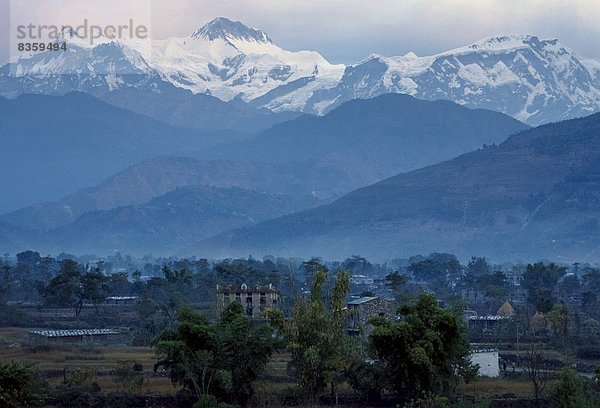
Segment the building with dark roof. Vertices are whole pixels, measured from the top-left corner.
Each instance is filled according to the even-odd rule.
[[[373,317],[391,317],[393,311],[392,302],[381,297],[361,297],[361,298],[353,300],[347,303],[347,312],[348,322],[347,331],[350,336],[368,335],[372,331],[372,327],[368,322],[369,319]]]

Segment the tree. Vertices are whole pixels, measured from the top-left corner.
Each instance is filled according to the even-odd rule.
[[[131,391],[136,388],[139,390],[144,384],[145,377],[137,372],[134,368],[137,363],[132,360],[122,360],[117,362],[118,366],[114,371],[114,375],[113,380],[116,384],[120,384],[123,390]]]
[[[587,314],[591,316],[598,316],[598,299],[596,294],[592,292],[588,291],[582,293],[582,310]]]
[[[302,267],[304,270],[305,282],[308,287],[313,287],[313,281],[317,273],[323,271],[327,274],[329,271],[327,267],[323,265],[320,259],[314,257],[307,261],[303,262]]]
[[[211,324],[198,312],[186,306],[178,314],[178,327],[174,330],[166,330],[153,342],[160,359],[155,366],[155,370],[162,366],[170,371],[171,381],[179,384],[198,399],[211,395],[226,401],[235,402],[245,407],[253,393],[253,382],[264,368],[273,350],[272,330],[267,326],[251,329],[248,321],[243,312],[242,306],[237,303],[232,303],[223,311],[220,322],[215,325]]]
[[[29,267],[33,267],[35,266],[41,261],[41,257],[39,253],[29,250],[17,254],[16,256],[17,260],[17,263],[25,264],[31,266]]]
[[[8,301],[12,288],[12,269],[10,265],[4,264],[0,264],[0,304],[4,304]]]
[[[484,275],[488,275],[491,273],[491,269],[485,258],[481,257],[472,257],[470,261],[469,261],[467,265],[466,272],[471,275],[477,277]]]
[[[486,296],[494,299],[498,301],[502,299],[506,299],[510,289],[510,285],[506,276],[503,272],[499,271],[489,274],[479,275],[476,279],[476,284],[485,292]]]
[[[429,283],[432,289],[439,291],[443,291],[447,286],[448,278],[452,276],[456,276],[460,274],[462,270],[460,263],[455,255],[442,253],[431,253],[428,257],[412,263],[408,266],[408,272],[412,274],[416,280],[424,281]]]
[[[586,267],[582,276],[582,284],[586,290],[593,291],[597,293],[600,287],[600,269],[590,268],[591,267]]]
[[[345,333],[345,319],[344,302],[349,290],[349,276],[344,270],[338,270],[335,284],[330,297],[330,302],[327,302],[326,284],[327,280],[327,270],[315,260],[312,260],[311,268],[313,272],[310,299],[299,299],[294,307],[292,321],[286,331],[286,338],[291,357],[289,364],[289,369],[298,379],[302,388],[308,393],[311,404],[315,401],[316,396],[329,385],[333,396],[337,384],[350,364],[350,358],[351,341]]]
[[[75,296],[80,299],[80,302],[89,302],[97,309],[98,305],[106,300],[107,295],[110,293],[110,287],[108,283],[109,279],[108,277],[98,271],[93,271],[91,272],[85,273],[81,276],[78,290],[75,292]]]
[[[400,303],[403,299],[403,294],[402,290],[408,280],[406,276],[400,275],[398,271],[394,271],[385,276],[386,283],[384,284],[393,292],[396,302]]]
[[[108,284],[110,288],[110,291],[113,296],[125,296],[130,294],[132,285],[128,278],[127,273],[123,272],[117,272],[119,273],[114,273],[108,276]]]
[[[373,270],[373,265],[365,258],[358,255],[352,255],[352,257],[345,260],[342,264],[343,268],[351,273],[370,274]]]
[[[40,295],[45,298],[47,304],[69,307],[73,308],[77,323],[79,323],[81,311],[86,302],[92,303],[96,307],[100,302],[104,301],[109,291],[108,278],[98,271],[83,273],[81,266],[74,261],[68,259],[63,261],[58,275],[52,279],[47,285],[40,288]]]
[[[561,339],[562,343],[563,359],[563,363],[566,363],[566,349],[569,332],[569,326],[571,322],[571,316],[569,311],[565,304],[561,303],[560,305],[557,305],[550,311],[549,316],[553,328],[555,332]]]
[[[432,295],[422,293],[414,304],[402,306],[399,311],[403,318],[401,322],[394,322],[382,317],[371,319],[374,329],[369,338],[369,342],[375,353],[374,357],[382,363],[388,384],[401,398],[412,399],[424,393],[446,393],[461,380],[471,378],[474,370],[468,359],[469,345],[466,338],[466,329],[460,318],[454,311],[441,309]]]
[[[581,289],[581,285],[579,280],[576,275],[568,275],[563,278],[562,282],[560,282],[559,286],[561,294],[565,297],[578,294]]]
[[[534,397],[538,406],[539,406],[541,398],[545,390],[548,378],[548,371],[543,369],[543,356],[540,345],[532,342],[526,352],[526,371],[533,385]]]
[[[549,312],[552,308],[555,301],[553,293],[557,286],[559,279],[566,274],[566,268],[560,267],[553,263],[546,265],[542,262],[534,264],[528,264],[523,275],[522,285],[528,292],[528,302],[536,306],[537,310],[543,313]]]

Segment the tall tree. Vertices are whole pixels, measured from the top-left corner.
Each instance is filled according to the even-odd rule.
[[[343,269],[338,271],[335,283],[330,298],[326,292],[327,270],[314,259],[311,263],[313,274],[310,299],[299,299],[294,308],[292,321],[286,331],[286,338],[291,357],[289,364],[290,371],[297,376],[301,386],[308,394],[312,405],[320,392],[329,384],[333,395],[337,384],[350,363],[349,359],[350,341],[345,333],[345,321],[344,302],[349,290],[349,276]]]
[[[564,369],[561,374],[560,380],[556,383],[551,391],[551,396],[552,406],[556,408],[588,408],[597,407],[599,402],[597,397],[586,392],[585,381],[570,369]]]
[[[391,291],[394,295],[395,301],[399,304],[406,298],[406,294],[403,293],[403,289],[407,282],[408,282],[408,278],[406,276],[402,275],[397,271],[394,271],[385,276],[386,283],[385,284]]]
[[[549,312],[552,308],[555,302],[554,292],[557,286],[559,279],[566,274],[566,268],[560,267],[553,263],[547,265],[540,263],[531,264],[527,265],[525,272],[524,271],[522,285],[528,292],[528,299],[529,303],[535,305],[538,311],[545,313]]]
[[[48,384],[43,375],[36,366],[30,364],[12,363],[0,363],[0,406],[8,408],[15,408],[29,406],[37,406],[44,402],[48,389]]]
[[[557,305],[550,311],[549,316],[554,332],[560,337],[562,345],[563,359],[563,363],[567,364],[566,363],[567,355],[567,342],[569,334],[569,328],[571,321],[571,315],[567,307],[564,303],[559,303],[561,304]]]
[[[198,312],[188,307],[182,308],[178,314],[178,327],[174,330],[166,330],[155,340],[154,345],[159,358],[154,370],[161,366],[170,370],[171,382],[179,384],[199,399],[211,395],[229,402],[234,402],[243,406],[247,405],[253,393],[253,383],[265,366],[273,349],[273,341],[270,327],[266,326],[251,329],[248,321],[243,312],[242,306],[237,303],[232,303],[223,311],[220,322],[215,325],[210,323]]]
[[[0,264],[0,304],[3,304],[7,302],[12,289],[12,267],[7,264]]]
[[[45,300],[47,304],[69,307],[73,308],[75,317],[79,324],[81,311],[86,303],[90,303],[96,306],[105,299],[109,292],[108,277],[97,271],[89,272],[84,272],[82,266],[69,258],[61,262],[61,268],[57,276],[52,279],[46,286],[42,286],[39,290],[40,294]]]
[[[491,269],[485,258],[481,257],[472,257],[468,263],[466,269],[466,273],[470,274],[476,277],[483,275],[487,275],[491,273]]]
[[[425,258],[411,263],[408,267],[408,272],[412,274],[415,279],[427,282],[436,292],[442,292],[447,289],[448,279],[452,277],[456,277],[462,272],[462,267],[455,255],[443,253],[433,253]]]

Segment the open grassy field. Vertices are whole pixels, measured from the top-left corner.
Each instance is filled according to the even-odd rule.
[[[531,382],[517,379],[495,378],[486,378],[482,377],[469,384],[461,384],[458,388],[459,393],[471,396],[487,398],[510,394],[519,397],[529,398],[533,393]]]
[[[118,368],[123,361],[129,361],[142,364],[146,379],[141,391],[163,394],[171,394],[177,391],[172,385],[168,377],[154,376],[153,366],[156,361],[156,355],[150,347],[110,346],[98,346],[91,344],[52,343],[33,341],[28,338],[28,332],[35,328],[0,328],[0,361],[7,362],[19,362],[36,363],[43,372],[47,373],[48,380],[52,383],[56,383],[62,380],[64,376],[78,370],[87,370],[95,373],[95,380],[104,391],[115,391],[123,389],[123,385],[114,382],[111,372]]]

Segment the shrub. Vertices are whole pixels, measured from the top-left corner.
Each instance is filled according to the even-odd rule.
[[[48,384],[36,366],[29,364],[12,363],[0,365],[0,406],[9,408],[16,407],[39,405],[45,400]]]
[[[95,380],[95,372],[88,370],[76,371],[61,384],[57,386],[54,392],[54,396],[58,406],[65,407],[74,407],[93,406],[97,403],[101,389]]]
[[[576,373],[569,369],[565,369],[561,374],[561,378],[554,386],[551,393],[552,406],[556,408],[587,408],[598,407],[597,402],[593,396],[589,391],[585,380],[578,376]]]
[[[194,408],[236,408],[237,406],[224,403],[219,403],[217,399],[214,396],[210,395],[206,395],[201,397],[199,401],[194,405]]]

